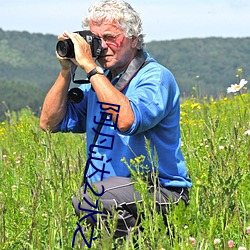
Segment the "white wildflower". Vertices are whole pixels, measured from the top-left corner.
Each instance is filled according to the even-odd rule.
[[[237,249],[240,250],[247,250],[247,248],[242,246],[241,246]]]
[[[238,84],[231,84],[231,86],[227,88],[227,93],[234,93],[239,91],[245,86],[248,81],[244,80],[246,79],[241,79],[240,83]]]
[[[244,132],[245,137],[246,136],[250,136],[250,130],[248,130]]]
[[[218,238],[217,238],[215,239],[214,240],[214,244],[220,244],[221,242],[222,241]]]

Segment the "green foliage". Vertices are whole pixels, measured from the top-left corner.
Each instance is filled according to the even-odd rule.
[[[84,160],[82,149],[86,144],[79,135],[73,135],[73,137],[53,136],[48,133],[41,132],[38,127],[38,119],[28,110],[24,110],[17,114],[12,113],[8,121],[1,123],[0,155],[1,161],[0,166],[1,172],[0,183],[0,236],[0,249],[45,249],[49,246],[52,249],[64,249],[71,244],[71,233],[74,229],[75,219],[72,212],[70,199],[72,194],[78,189],[79,177],[82,173],[82,160]],[[66,239],[61,242],[59,241],[70,233],[68,241]],[[58,145],[64,146],[58,149]],[[72,231],[67,233],[66,229]]]
[[[196,215],[193,216],[195,234],[201,235],[204,227],[209,229],[206,237],[209,242],[213,242],[214,237],[223,239],[225,246],[228,239],[232,238],[237,242],[238,246],[249,244],[245,232],[246,224],[249,223],[249,214],[250,204],[248,199],[250,186],[248,181],[250,165],[249,164],[249,151],[250,141],[247,135],[250,127],[249,118],[249,109],[246,104],[249,103],[249,95],[243,95],[242,98],[235,96],[234,99],[224,99],[217,101],[211,99],[209,103],[198,104],[193,101],[187,102],[182,105],[182,109],[185,114],[182,120],[184,150],[186,157],[187,163],[193,167],[192,178],[194,182],[196,199],[191,201],[196,209]],[[186,114],[195,113],[197,117],[187,117]],[[197,228],[202,231],[197,232]],[[202,202],[198,201],[202,198]],[[202,211],[206,211],[205,215]]]
[[[0,121],[2,121],[7,110],[18,111],[26,107],[30,107],[37,115],[41,107],[46,93],[52,85],[56,78],[60,67],[55,56],[55,45],[57,41],[56,37],[52,35],[32,34],[26,32],[4,31],[0,28],[0,108]]]
[[[214,250],[227,249],[228,240],[234,240],[236,249],[241,246],[250,249],[250,235],[246,233],[246,229],[250,224],[250,181],[250,129],[249,94],[243,94],[217,100],[211,99],[198,100],[194,98],[186,100],[181,106],[181,120],[183,144],[182,149],[189,169],[189,173],[193,181],[193,187],[190,192],[190,203],[186,208],[182,204],[172,207],[167,216],[168,226],[164,225],[162,215],[156,213],[153,200],[147,193],[147,187],[136,169],[143,167],[143,161],[146,156],[139,156],[129,162],[135,179],[140,184],[135,187],[143,194],[143,203],[139,204],[139,209],[145,215],[142,219],[143,230],[135,230],[128,236],[127,240],[119,240],[113,241],[107,234],[105,230],[96,230],[94,236],[98,238],[92,242],[92,249],[110,249],[116,245],[117,249],[125,250],[140,249],[164,250],[175,249],[208,249]],[[77,222],[71,203],[71,198],[79,188],[84,168],[86,147],[84,138],[78,134],[55,134],[45,133],[39,130],[38,118],[29,110],[25,109],[20,112],[9,113],[7,118],[0,126],[0,249],[16,250],[23,249],[70,249]],[[116,221],[109,223],[110,227],[114,230]],[[80,243],[73,249],[80,249]],[[146,148],[151,156],[150,147]],[[153,165],[156,159],[150,159]]]
[[[0,121],[3,121],[5,119],[6,115],[10,110],[15,111],[19,111],[21,106],[22,107],[27,107],[33,111],[37,115],[39,115],[42,104],[44,99],[45,93],[45,91],[40,90],[39,87],[28,82],[8,82],[4,80],[0,80]],[[38,96],[37,93],[41,93]]]
[[[51,35],[31,34],[27,32],[6,31],[0,30],[0,79],[10,81],[27,82],[31,83],[35,86],[39,86],[42,90],[47,90],[54,81],[60,68],[55,55],[55,47],[57,40],[56,36]]]

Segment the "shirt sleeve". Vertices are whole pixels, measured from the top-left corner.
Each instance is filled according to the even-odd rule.
[[[179,95],[179,90],[176,82],[171,72],[157,63],[149,63],[150,67],[145,67],[138,76],[133,79],[134,82],[137,81],[137,83],[131,83],[132,87],[127,93],[126,96],[129,98],[131,106],[133,110],[135,118],[134,122],[131,127],[128,131],[121,133],[125,135],[130,135],[146,131],[156,126],[163,119],[178,105]]]

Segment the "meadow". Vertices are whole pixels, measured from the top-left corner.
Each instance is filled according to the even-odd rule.
[[[126,240],[114,241],[100,225],[94,232],[96,239],[92,241],[91,249],[145,249],[160,250],[185,249],[250,249],[250,100],[250,94],[237,92],[215,100],[211,98],[191,98],[184,101],[181,105],[182,148],[193,183],[193,187],[190,191],[190,203],[186,208],[181,204],[170,209],[167,217],[168,225],[163,224],[163,217],[154,211],[154,202],[147,197],[146,186],[141,182],[137,188],[144,196],[144,202],[139,208],[144,215],[141,224],[143,229],[136,233],[131,233]],[[39,126],[39,120],[28,108],[16,113],[7,112],[5,121],[0,123],[0,249],[10,250],[31,249],[37,250],[44,249],[56,250],[72,249],[71,245],[78,220],[74,213],[71,203],[71,198],[79,188],[84,170],[86,149],[84,135],[77,134],[53,134],[40,131]],[[134,166],[143,166],[143,156],[139,156],[127,164]],[[81,249],[81,238],[79,233],[74,249]],[[111,232],[116,223],[110,223]],[[134,177],[140,180],[140,176],[134,173]]]

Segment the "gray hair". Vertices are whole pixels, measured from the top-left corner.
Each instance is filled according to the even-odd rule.
[[[138,38],[137,49],[143,49],[144,45],[144,34],[142,34],[142,24],[141,19],[138,13],[132,8],[130,4],[124,1],[118,0],[105,0],[100,2],[94,3],[89,9],[89,15],[84,18],[82,24],[82,28],[89,28],[89,24],[90,20],[99,24],[101,24],[104,19],[111,23],[115,23],[124,31],[127,38],[131,38],[136,37]]]

